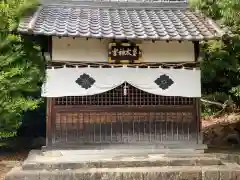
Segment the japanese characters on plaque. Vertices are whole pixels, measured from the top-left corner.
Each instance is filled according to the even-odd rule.
[[[138,63],[139,61],[140,55],[140,51],[139,46],[135,45],[136,44],[124,43],[112,43],[110,44],[109,45],[109,63]]]

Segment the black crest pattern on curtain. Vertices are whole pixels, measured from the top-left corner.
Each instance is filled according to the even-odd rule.
[[[168,89],[173,83],[174,85],[174,81],[167,75],[165,74],[163,75],[162,75],[154,81],[159,87],[160,88],[164,90]]]
[[[81,75],[80,76],[75,82],[83,88],[87,89],[91,88],[94,83],[96,82],[95,79],[92,78],[92,77],[85,73],[84,73]]]

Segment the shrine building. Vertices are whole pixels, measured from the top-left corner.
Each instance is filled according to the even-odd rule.
[[[199,67],[200,41],[219,39],[224,35],[224,31],[212,20],[200,13],[190,9],[187,0],[159,0],[155,1],[135,0],[103,1],[85,0],[42,0],[41,4],[36,11],[22,19],[17,30],[24,36],[30,36],[40,40],[44,56],[50,60],[46,69],[46,80],[42,87],[42,95],[47,101],[47,115],[46,122],[47,126],[46,143],[47,148],[83,147],[92,146],[101,148],[120,145],[127,148],[135,145],[156,147],[185,146],[204,147],[202,138],[200,116],[201,78],[201,71]]]

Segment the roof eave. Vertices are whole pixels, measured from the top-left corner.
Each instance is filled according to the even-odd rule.
[[[22,31],[18,29],[18,31],[20,34],[27,35],[37,36],[40,35],[56,37],[62,38],[63,37],[80,38],[86,38],[103,39],[121,40],[137,40],[154,41],[200,41],[217,40],[221,40],[224,35],[226,35],[227,34],[220,35],[220,34],[215,36],[199,38],[173,38],[175,37],[167,38],[160,38],[162,37],[154,38],[138,38],[132,37],[134,38],[118,37],[114,37],[96,36],[91,36],[93,35],[87,36],[73,35],[65,34],[63,35],[54,33],[50,33],[48,34],[39,32],[35,32],[31,30],[26,31]]]

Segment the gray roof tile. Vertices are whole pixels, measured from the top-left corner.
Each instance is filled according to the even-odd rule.
[[[224,33],[213,21],[197,12],[193,12],[187,9],[174,9],[152,8],[128,8],[124,9],[118,8],[96,8],[72,6],[64,6],[42,6],[31,16],[26,17],[20,22],[18,30],[22,33],[26,33],[41,34],[55,36],[77,36],[103,38],[128,39],[140,39],[163,40],[192,40],[215,39],[221,37]]]

